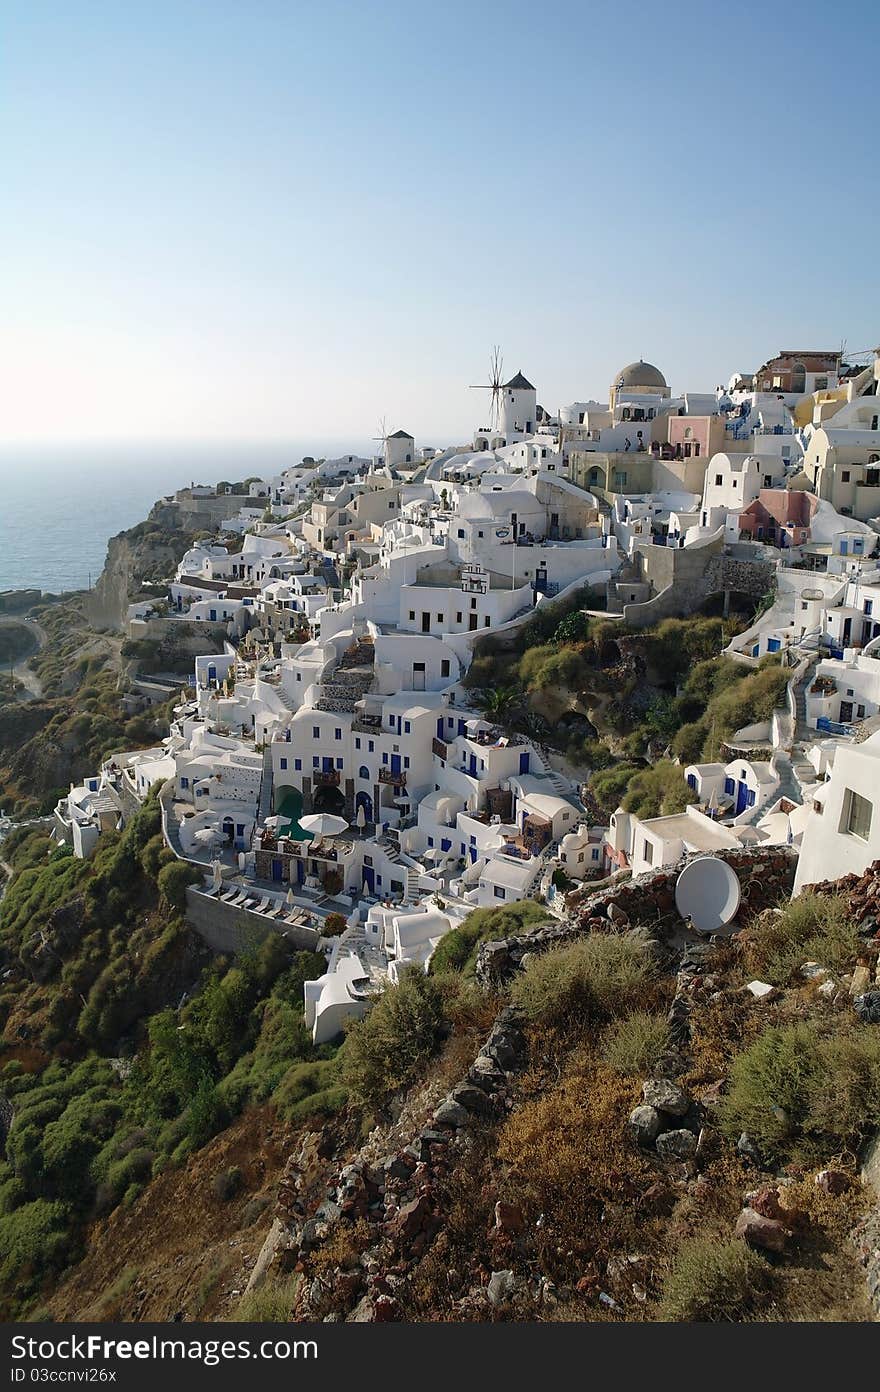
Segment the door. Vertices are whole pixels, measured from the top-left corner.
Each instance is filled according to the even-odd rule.
[[[430,633],[430,612],[423,611],[421,617],[421,629],[422,633],[426,634]]]
[[[272,878],[273,882],[281,882],[283,878],[283,861],[279,858],[273,858],[272,863]]]
[[[735,811],[735,815],[739,815],[748,806],[748,786],[744,781],[740,781],[737,786],[737,797]]]
[[[401,771],[401,756],[393,754],[391,756],[391,773],[399,775]]]
[[[853,714],[853,702],[841,700],[839,718],[840,723],[848,723],[852,720]]]
[[[779,651],[781,647],[781,640],[774,638],[768,639],[767,647],[768,653],[775,653]]]
[[[412,689],[415,691],[424,691],[426,684],[426,672],[424,663],[413,663],[413,682]]]
[[[842,636],[842,643],[844,647],[848,646],[850,642],[851,634],[852,620],[849,616],[844,622]]]
[[[375,872],[373,868],[365,866],[363,870],[363,882],[366,886],[369,893],[373,895],[375,887]]]
[[[305,861],[301,858],[297,860],[296,868],[297,870],[297,883],[301,885],[304,883],[306,876],[306,868]]]
[[[519,774],[529,774],[529,752],[520,753],[519,766]]]
[[[469,772],[471,776],[476,776],[477,772],[477,760],[475,754],[471,753],[469,759]]]
[[[472,612],[469,616],[469,631],[476,631],[478,626],[478,615]]]

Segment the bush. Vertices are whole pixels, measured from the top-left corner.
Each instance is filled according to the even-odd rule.
[[[605,1033],[602,1046],[602,1055],[606,1063],[616,1071],[624,1074],[643,1075],[651,1069],[667,1050],[670,1042],[669,1027],[665,1016],[644,1011],[636,1011],[612,1024]]]
[[[592,1020],[607,1020],[624,1011],[638,999],[655,976],[654,965],[643,944],[635,939],[610,934],[590,936],[537,956],[513,984],[512,999],[532,1021],[555,1027]]]
[[[473,910],[458,927],[445,934],[438,945],[431,960],[431,973],[437,975],[450,971],[462,972],[471,976],[480,942],[521,934],[547,920],[547,909],[532,900],[524,900],[504,908],[494,909],[485,908]]]
[[[347,926],[347,921],[344,915],[338,912],[331,912],[325,918],[321,928],[322,936],[328,937],[341,935],[345,930]]]
[[[200,883],[203,879],[203,874],[198,868],[184,861],[175,861],[165,865],[158,871],[157,882],[160,893],[167,904],[175,911],[183,913],[186,907],[186,890],[189,885]]]
[[[299,1278],[295,1275],[285,1279],[267,1280],[262,1286],[243,1297],[233,1318],[234,1322],[261,1323],[279,1323],[291,1321]]]
[[[861,945],[857,928],[851,916],[847,900],[842,895],[822,895],[806,892],[784,906],[779,913],[769,912],[761,915],[749,929],[746,945],[749,968],[761,972],[771,983],[783,986],[797,979],[800,966],[807,960],[815,961],[836,974],[851,969],[855,964]]]
[[[239,1167],[233,1166],[217,1173],[212,1182],[212,1193],[221,1202],[227,1202],[234,1198],[241,1190],[243,1183],[243,1176]]]
[[[664,1320],[679,1322],[736,1322],[747,1318],[759,1309],[769,1294],[772,1274],[768,1264],[740,1241],[719,1242],[706,1238],[692,1238],[684,1241],[679,1248],[673,1268],[664,1284],[660,1314]]]
[[[340,1054],[342,1084],[354,1095],[366,1103],[379,1104],[400,1088],[436,1049],[444,1024],[442,993],[435,980],[414,967],[402,973],[399,983],[386,989],[366,1017],[351,1024]]]
[[[880,1124],[880,1033],[875,1027],[852,1024],[822,1035],[817,1024],[801,1022],[767,1029],[732,1063],[730,1091],[718,1110],[722,1129],[732,1138],[747,1130],[766,1160],[791,1157],[808,1161],[846,1149],[857,1149],[870,1130]]]
[[[682,767],[667,760],[662,760],[652,766],[637,772],[631,777],[623,803],[624,809],[643,819],[683,812],[689,803],[696,802],[697,798],[686,782]]]

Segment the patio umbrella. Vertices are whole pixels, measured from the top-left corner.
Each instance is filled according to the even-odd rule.
[[[289,907],[293,907],[295,903],[294,894],[292,887],[288,891],[286,897],[286,902]]]
[[[349,824],[344,818],[328,813],[316,813],[299,818],[300,825],[304,830],[312,832],[318,838],[337,836],[346,830]]]
[[[359,830],[364,830],[366,826],[366,816],[364,804],[362,803],[358,806],[356,818],[356,825]]]

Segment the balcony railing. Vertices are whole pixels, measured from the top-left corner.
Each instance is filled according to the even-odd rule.
[[[384,784],[388,784],[396,786],[405,786],[407,779],[407,771],[403,770],[394,770],[383,768],[378,772],[378,781]]]
[[[432,751],[434,755],[444,760],[448,759],[448,745],[441,739],[434,737],[432,741]]]
[[[341,775],[339,770],[334,769],[332,770],[316,770],[313,776],[315,785],[319,787],[334,786],[339,786],[341,779]]]

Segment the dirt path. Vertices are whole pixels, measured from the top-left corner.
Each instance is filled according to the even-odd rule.
[[[12,666],[13,679],[24,689],[16,692],[17,699],[24,701],[41,698],[43,691],[42,684],[29,665],[32,659],[49,641],[47,633],[37,621],[26,617],[0,617],[0,625],[24,628],[31,634],[34,641],[33,647],[30,653]]]

